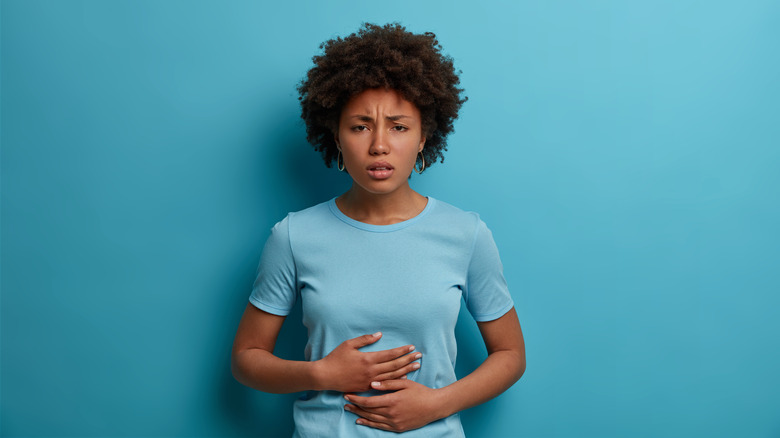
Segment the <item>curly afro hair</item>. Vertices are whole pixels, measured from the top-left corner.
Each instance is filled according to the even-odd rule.
[[[441,53],[441,46],[433,33],[416,34],[409,32],[398,23],[381,26],[365,23],[359,30],[343,39],[339,37],[322,43],[320,47],[325,53],[313,57],[314,64],[298,87],[303,119],[306,125],[308,141],[321,153],[327,167],[331,167],[338,153],[333,133],[337,131],[342,108],[352,96],[373,88],[386,88],[395,90],[420,110],[422,126],[426,141],[423,153],[426,169],[436,162],[443,159],[443,152],[447,149],[446,138],[453,130],[453,124],[463,103],[467,100],[462,89],[458,87],[460,80],[454,68],[452,58]]]

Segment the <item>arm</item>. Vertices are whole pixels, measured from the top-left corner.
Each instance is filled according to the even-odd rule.
[[[513,309],[494,321],[478,323],[484,341],[488,351],[488,358],[472,373],[448,386],[440,389],[433,389],[411,381],[399,379],[371,383],[374,389],[396,391],[389,394],[371,397],[345,396],[349,403],[345,408],[361,417],[357,423],[376,428],[398,432],[419,428],[431,422],[484,402],[498,395],[507,389],[520,378],[525,370],[525,352],[523,336],[515,310]]]
[[[234,377],[244,385],[266,392],[277,393],[286,393],[310,390],[334,390],[344,392],[368,391],[370,382],[401,378],[415,369],[419,353],[411,353],[415,347],[409,345],[389,350],[367,353],[358,350],[381,339],[381,333],[362,336],[345,341],[324,358],[315,362],[283,360],[273,354],[274,346],[285,317],[268,313],[248,304],[242,317],[233,345],[231,366]]]
[[[462,379],[442,389],[446,391],[445,400],[449,400],[446,416],[488,401],[506,390],[521,378],[526,368],[526,364],[524,340],[516,312],[513,307],[509,312],[494,321],[480,322],[478,326],[488,351],[488,357],[475,371]]]

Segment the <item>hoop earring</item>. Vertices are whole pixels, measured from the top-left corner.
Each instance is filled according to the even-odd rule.
[[[413,168],[415,172],[419,174],[422,173],[425,168],[425,162],[424,157],[422,153],[422,151],[420,151],[419,154],[421,158],[422,164],[421,168],[418,171],[416,163],[415,164],[414,168]]]
[[[340,148],[338,151],[337,160],[337,166],[338,170],[343,172],[345,169],[345,162],[344,164],[343,159]],[[341,164],[339,164],[339,161],[341,161]]]

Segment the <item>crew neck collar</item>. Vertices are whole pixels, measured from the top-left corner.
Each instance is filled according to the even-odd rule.
[[[396,231],[412,225],[426,216],[433,208],[436,202],[434,198],[428,196],[425,208],[418,214],[411,218],[394,224],[384,225],[378,225],[361,222],[351,218],[344,214],[337,206],[335,197],[328,201],[328,205],[331,212],[339,219],[349,225],[362,230],[372,232],[379,232],[379,233]]]

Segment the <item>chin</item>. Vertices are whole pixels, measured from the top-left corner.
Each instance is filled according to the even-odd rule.
[[[375,195],[384,195],[391,194],[399,190],[403,187],[402,185],[390,184],[384,184],[381,182],[377,183],[365,184],[360,184],[356,183],[357,187],[358,185],[362,191]]]

